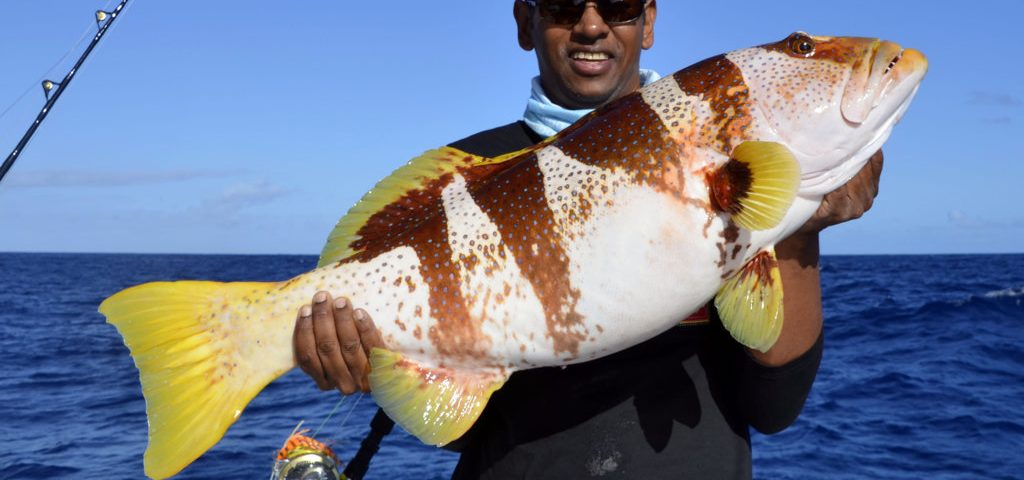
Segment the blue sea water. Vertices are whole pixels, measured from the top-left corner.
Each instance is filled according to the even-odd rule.
[[[778,435],[753,437],[755,477],[766,479],[899,479],[1024,478],[1024,255],[943,255],[939,256],[831,256],[823,259],[822,275],[826,320],[826,350],[821,370],[802,414],[794,425]],[[316,258],[308,256],[240,256],[28,254],[0,253],[0,478],[141,478],[147,426],[136,370],[118,334],[95,309],[105,297],[125,287],[147,281],[173,279],[264,280],[283,279],[314,267]],[[274,453],[300,419],[314,428],[334,409],[338,396],[319,392],[300,372],[291,372],[271,385],[254,400],[223,441],[179,475],[184,479],[267,478]],[[424,446],[398,429],[384,440],[366,478],[447,478],[456,462],[454,454]],[[352,458],[376,408],[369,398],[350,397],[318,435],[329,438],[343,459]]]

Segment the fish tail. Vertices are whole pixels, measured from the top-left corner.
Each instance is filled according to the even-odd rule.
[[[138,369],[145,399],[149,426],[149,444],[144,457],[145,474],[153,478],[166,478],[178,472],[216,443],[253,397],[267,384],[291,367],[267,368],[268,362],[258,356],[267,354],[266,329],[246,328],[244,324],[252,321],[249,316],[258,315],[257,301],[279,285],[275,283],[225,283],[202,281],[148,283],[123,290],[107,299],[100,305],[99,310],[122,336]]]

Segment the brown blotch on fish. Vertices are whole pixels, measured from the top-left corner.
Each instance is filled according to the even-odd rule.
[[[771,287],[773,283],[773,279],[771,273],[773,269],[777,267],[778,262],[771,254],[766,251],[761,251],[748,261],[741,270],[740,274],[744,279],[750,276],[754,276],[763,287]]]
[[[653,186],[660,192],[671,191],[678,186],[678,181],[666,179],[664,174],[666,167],[678,164],[678,146],[658,115],[637,91],[613,103],[595,111],[599,116],[584,129],[575,130],[560,137],[554,144],[567,155],[584,164],[614,172],[624,172],[636,184]],[[596,181],[602,194],[606,194],[620,185],[603,174]],[[575,211],[581,222],[589,216],[591,206],[586,195],[578,195],[576,206],[587,202],[583,208]]]
[[[569,279],[569,260],[563,247],[550,232],[544,232],[545,226],[554,224],[554,214],[550,209],[543,190],[530,188],[538,177],[544,177],[535,158],[506,171],[496,180],[484,182],[467,182],[468,190],[479,207],[496,226],[503,244],[510,252],[523,276],[532,286],[544,310],[548,333],[556,353],[565,352],[575,356],[584,337],[578,331],[582,324],[582,319],[574,310],[579,294],[571,285]],[[522,192],[521,201],[507,202],[498,192],[502,189]],[[489,245],[489,253],[493,254],[493,245]],[[539,255],[532,252],[535,244]],[[506,296],[511,293],[511,288],[506,288]],[[537,221],[525,222],[520,219],[531,219]],[[491,272],[488,266],[484,273]]]
[[[715,116],[711,121],[706,123],[696,139],[699,146],[711,147],[716,150],[725,153],[731,151],[735,145],[749,139],[746,131],[751,122],[749,106],[749,92],[740,69],[723,55],[719,55],[700,62],[678,72],[673,75],[681,90],[689,95],[701,98],[707,103]]]
[[[736,214],[743,210],[740,201],[749,194],[753,180],[752,173],[749,167],[744,163],[734,159],[731,159],[720,168],[706,175],[710,191],[710,198],[712,206],[716,211]]]

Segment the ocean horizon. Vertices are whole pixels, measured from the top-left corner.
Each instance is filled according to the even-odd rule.
[[[1024,415],[1018,406],[1024,395],[1024,254],[950,254],[831,254],[821,258],[826,348],[821,369],[800,418],[788,429],[774,436],[752,435],[755,479],[821,478],[859,479],[876,478],[1018,478],[1024,467]],[[137,371],[116,330],[95,310],[104,298],[126,287],[149,281],[178,279],[243,280],[282,280],[315,267],[316,255],[263,254],[46,253],[0,252],[0,361],[7,367],[0,377],[0,442],[10,447],[0,450],[0,478],[141,478],[147,428]],[[283,376],[258,395],[220,443],[175,478],[268,478],[275,452],[300,420],[315,429],[338,404],[341,395],[321,392],[297,369]],[[423,445],[398,428],[384,440],[365,478],[448,478],[457,459],[455,454]],[[347,397],[317,436],[331,443],[344,462],[352,458],[376,408],[369,396]]]

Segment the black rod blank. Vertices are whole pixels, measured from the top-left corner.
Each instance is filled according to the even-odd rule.
[[[121,0],[118,6],[109,15],[109,19],[100,25],[97,33],[72,68],[60,82],[50,82],[54,88],[51,93],[44,85],[44,90],[47,94],[47,100],[34,121],[10,154],[9,154],[0,168],[0,182],[1,182],[45,118],[86,59],[122,11],[129,0]],[[97,14],[97,23],[100,24],[100,16]]]

